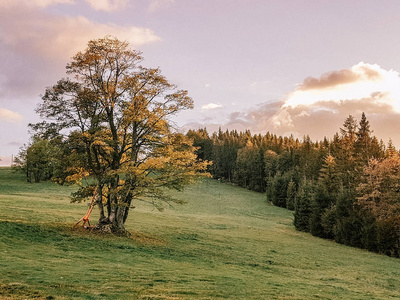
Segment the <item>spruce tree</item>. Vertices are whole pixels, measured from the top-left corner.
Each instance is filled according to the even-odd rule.
[[[294,224],[297,230],[309,232],[310,230],[310,220],[312,212],[312,204],[314,197],[314,189],[313,182],[309,180],[304,179],[300,185],[295,201]]]

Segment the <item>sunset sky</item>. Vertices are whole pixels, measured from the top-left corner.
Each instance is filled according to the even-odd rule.
[[[195,103],[195,109],[179,114],[175,120],[182,129],[206,127],[212,132],[219,127],[242,130],[249,129],[254,133],[292,134],[300,138],[307,133],[313,139],[331,138],[350,113],[358,120],[364,110],[376,136],[386,142],[391,138],[400,147],[400,4],[399,0],[334,0],[69,0],[0,0],[0,157],[3,165],[8,165],[10,156],[18,154],[18,148],[29,141],[28,123],[40,121],[34,110],[46,88],[65,76],[65,65],[76,52],[85,48],[88,40],[110,35],[130,42],[132,47],[143,52],[145,67],[160,67],[166,77],[181,88],[188,90]]]

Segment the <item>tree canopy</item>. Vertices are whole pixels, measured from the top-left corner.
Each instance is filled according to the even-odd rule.
[[[198,160],[191,139],[181,134],[174,132],[170,118],[179,111],[192,108],[193,102],[186,90],[180,90],[163,76],[159,68],[146,68],[140,65],[143,59],[140,52],[130,49],[128,43],[111,37],[88,41],[87,49],[76,54],[66,68],[69,77],[60,79],[55,85],[47,88],[37,111],[45,121],[34,125],[37,135],[48,138],[62,137],[63,151],[63,171],[57,178],[59,182],[75,182],[80,184],[80,189],[74,195],[74,199],[78,201],[96,193],[96,202],[100,212],[97,228],[114,232],[124,232],[124,226],[133,200],[138,199],[151,202],[160,208],[163,201],[169,203],[173,201],[165,192],[167,187],[179,190],[206,170],[208,162]],[[82,185],[82,180],[89,178],[88,183]]]

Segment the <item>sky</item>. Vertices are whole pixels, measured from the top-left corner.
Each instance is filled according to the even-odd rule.
[[[110,35],[129,42],[132,48],[143,52],[144,66],[161,68],[163,74],[180,88],[188,90],[195,103],[195,109],[180,113],[174,120],[182,130],[202,128],[206,127],[210,133],[219,129],[249,130],[254,133],[272,132],[281,135],[293,135],[301,139],[307,133],[313,140],[333,137],[350,113],[358,120],[365,111],[375,135],[386,143],[390,138],[400,148],[400,16],[400,0],[198,0],[0,0],[0,157],[2,165],[9,165],[11,156],[18,154],[20,147],[29,142],[28,124],[41,121],[35,110],[46,88],[65,76],[65,67],[75,53],[84,50],[88,41]]]

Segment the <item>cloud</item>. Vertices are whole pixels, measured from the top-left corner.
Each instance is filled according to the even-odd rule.
[[[283,104],[283,101],[272,101],[274,102],[269,102],[259,105],[255,109],[251,109],[245,112],[237,112],[231,113],[229,117],[229,121],[225,124],[228,128],[235,129],[236,124],[240,124],[255,133],[265,132],[270,131],[272,132],[274,128],[274,118],[278,114],[279,116],[279,111]],[[285,122],[283,118],[282,117],[282,122]]]
[[[400,130],[400,124],[392,121],[400,116],[400,78],[399,73],[393,70],[386,70],[375,64],[360,63],[348,69],[329,72],[324,74],[318,78],[307,78],[284,100],[282,105],[269,120],[271,129],[278,134],[293,133],[299,137],[308,134],[314,139],[330,138],[339,130],[349,113],[358,119],[364,111],[371,122],[371,126],[377,136],[387,141],[391,137],[400,147],[400,137],[396,137],[393,133]]]
[[[353,83],[360,80],[375,80],[380,79],[380,68],[376,65],[370,65],[362,62],[349,69],[345,69],[337,71],[334,71],[323,74],[320,78],[308,77],[305,79],[301,85],[300,84],[297,90],[324,89],[335,87],[339,85],[343,85]]]
[[[400,78],[398,72],[391,70],[386,70],[375,64],[369,64],[362,62],[346,70],[334,71],[323,74],[320,78],[316,78],[308,77],[290,94],[284,105],[286,107],[295,107],[299,105],[312,105],[317,102],[334,100],[338,101],[367,98],[374,93],[386,93],[386,96],[380,100],[393,106],[396,111],[400,112],[400,102],[396,99],[400,99]]]
[[[344,121],[350,114],[359,119],[362,112],[365,112],[373,130],[378,139],[382,139],[386,142],[391,138],[396,145],[400,147],[400,124],[400,74],[393,70],[386,70],[375,64],[368,64],[362,62],[348,69],[329,72],[315,78],[307,78],[290,93],[287,98],[280,101],[268,102],[245,112],[231,114],[228,121],[223,124],[209,124],[212,129],[219,128],[243,130],[243,128],[250,129],[252,133],[264,133],[269,132],[279,135],[293,135],[298,138],[308,135],[314,140],[321,140],[325,137],[330,138],[342,127]]]
[[[128,0],[86,0],[90,5],[93,9],[97,10],[106,11],[110,12],[122,9],[126,7],[128,3]]]
[[[201,109],[206,110],[211,110],[220,108],[224,107],[221,104],[211,103],[204,105],[201,107]]]
[[[0,123],[2,122],[13,123],[17,123],[23,120],[23,117],[19,114],[10,110],[2,108],[0,108]]]
[[[1,1],[0,2],[0,7],[4,8],[17,7],[21,8],[21,6],[30,7],[37,7],[44,8],[52,5],[61,4],[73,4],[76,2],[73,0],[3,0]]]
[[[42,56],[49,56],[55,58],[68,58],[86,46],[88,40],[103,37],[107,35],[115,36],[120,39],[128,41],[135,47],[154,42],[160,41],[160,39],[151,29],[139,27],[128,27],[116,25],[111,23],[105,24],[92,21],[82,16],[75,17],[65,16],[51,16],[39,11],[23,10],[12,10],[8,11],[0,12],[1,19],[0,23],[4,29],[0,34],[0,42],[11,48],[19,53],[27,52]]]
[[[329,72],[318,78],[306,78],[303,83],[296,88],[288,97],[280,109],[272,118],[273,124],[275,128],[287,128],[292,127],[301,128],[304,121],[317,120],[322,124],[326,122],[324,118],[332,119],[327,115],[334,115],[343,120],[349,114],[355,115],[364,112],[368,114],[378,114],[383,116],[390,114],[400,114],[400,78],[398,72],[391,70],[386,70],[375,64],[369,64],[362,62],[348,69]],[[309,131],[318,131],[318,128],[310,128]],[[320,138],[320,134],[314,134]]]
[[[83,16],[74,16],[52,15],[40,8],[21,5],[21,7],[5,7],[0,10],[0,59],[3,65],[0,69],[0,99],[20,99],[29,100],[36,97],[49,85],[54,83],[54,78],[60,78],[65,75],[65,65],[75,53],[85,49],[89,40],[111,35],[131,43],[131,47],[137,48],[146,44],[157,42],[161,40],[152,30],[148,28],[129,26],[121,26],[110,23],[101,23],[90,20]]]
[[[151,0],[151,1],[148,8],[150,12],[154,12],[163,9],[165,9],[175,4],[175,0]]]

